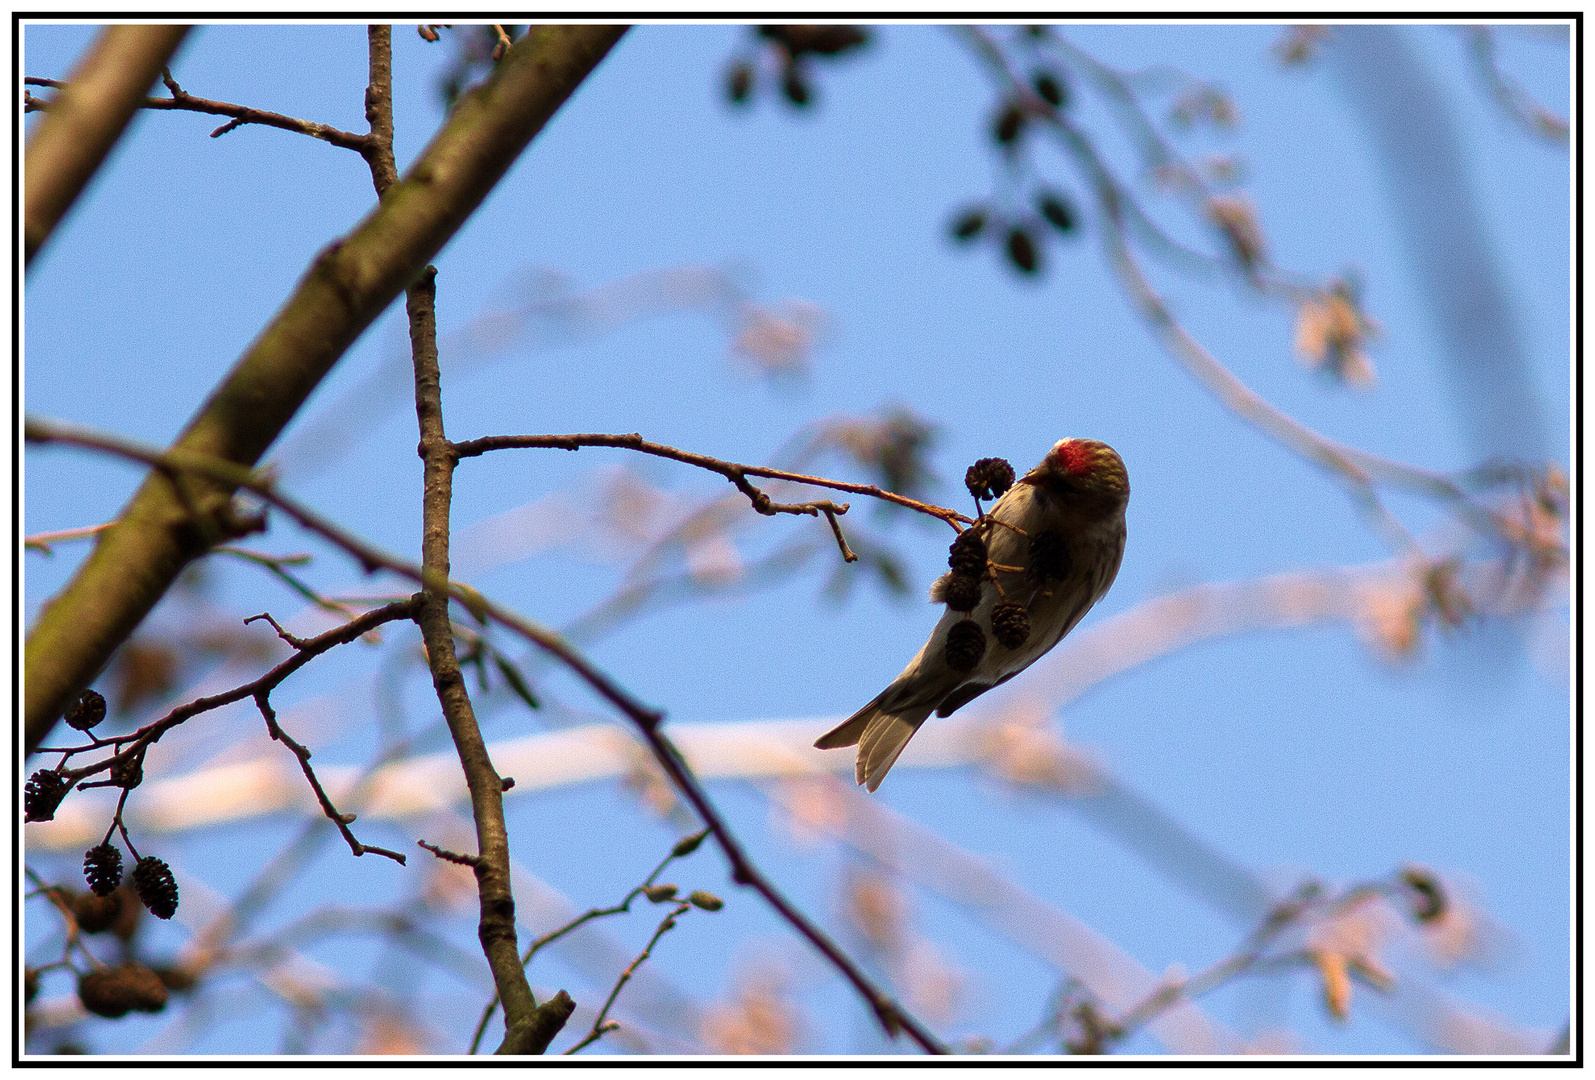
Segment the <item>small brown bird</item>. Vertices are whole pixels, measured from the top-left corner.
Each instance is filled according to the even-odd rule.
[[[949,560],[952,569],[932,585],[931,600],[948,606],[929,639],[896,680],[850,718],[814,743],[822,749],[859,745],[856,779],[873,793],[912,736],[933,711],[944,718],[994,686],[1007,681],[1052,649],[1110,588],[1120,565],[1126,541],[1127,472],[1120,456],[1104,442],[1065,438],[1054,445],[1040,464],[1014,483],[1012,469],[998,459],[982,460],[965,476],[969,488],[1002,497],[954,542]]]

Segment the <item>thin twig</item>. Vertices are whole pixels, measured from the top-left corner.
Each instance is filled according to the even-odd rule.
[[[371,137],[348,132],[328,125],[303,120],[266,110],[197,97],[182,90],[167,72],[163,78],[172,96],[168,98],[146,97],[139,107],[155,110],[185,111],[231,117],[230,121],[210,132],[213,139],[245,124],[258,124],[313,137],[339,147],[365,153]],[[25,77],[24,84],[60,89],[67,84],[53,79]],[[30,96],[24,100],[27,112],[49,109],[51,101]]]
[[[580,1040],[564,1052],[567,1056],[572,1055],[599,1039],[606,1033],[620,1027],[617,1022],[604,1023],[621,990],[645,961],[651,956],[651,951],[663,935],[675,926],[680,916],[690,909],[691,905],[685,902],[679,902],[673,911],[663,919],[643,950],[621,974],[594,1020],[591,1030]]]
[[[254,700],[266,723],[270,736],[290,749],[298,759],[302,770],[313,790],[325,816],[337,826],[355,856],[361,856],[368,852],[386,856],[402,865],[406,864],[406,855],[373,845],[362,844],[348,827],[357,819],[355,814],[338,812],[316,776],[309,762],[312,752],[285,732],[278,723],[275,712],[269,702],[269,690],[262,689],[255,693]]]
[[[781,480],[868,496],[909,508],[945,521],[956,528],[973,520],[963,514],[888,491],[876,485],[845,482],[765,467],[739,464],[643,440],[639,434],[573,434],[569,435],[490,436],[453,444],[456,455],[461,458],[479,455],[492,450],[522,448],[557,448],[575,451],[584,446],[624,448],[696,466],[722,475],[747,496],[755,509],[762,514],[784,513],[814,515],[821,512],[841,514],[846,512],[847,506],[828,503],[777,504],[745,478],[752,476]]]
[[[53,555],[53,544],[68,541],[89,538],[111,527],[112,523],[107,522],[99,525],[34,534],[24,538],[24,545],[26,549],[39,551],[46,555]]]
[[[475,869],[481,865],[481,859],[477,856],[456,853],[442,848],[422,840],[417,840],[418,845],[445,861]]]
[[[629,912],[630,904],[650,886],[669,863],[678,857],[674,848],[653,870],[643,882],[628,893],[619,904],[606,908],[593,908],[532,941],[520,959],[524,969],[540,949],[594,919]],[[468,1053],[475,1054],[487,1026],[499,1003],[497,992],[485,1008],[472,1039]],[[700,842],[706,834],[700,833],[693,837],[685,838],[676,845],[677,849],[693,840]],[[696,843],[692,843],[690,851],[696,849]]]
[[[259,693],[270,692],[310,660],[338,645],[349,643],[373,628],[387,622],[413,618],[416,605],[413,599],[373,610],[327,632],[308,639],[284,638],[294,644],[295,654],[273,668],[258,679],[215,695],[198,698],[173,710],[159,720],[115,741],[129,744],[111,757],[87,766],[62,770],[62,775],[73,781],[108,770],[115,766],[125,766],[161,738],[165,732],[195,716],[241,700],[252,699]],[[67,748],[66,753],[82,752],[94,747]]]

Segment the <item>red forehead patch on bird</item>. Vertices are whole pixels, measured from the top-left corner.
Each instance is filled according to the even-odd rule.
[[[1094,456],[1089,446],[1083,441],[1071,440],[1057,447],[1053,454],[1054,458],[1060,466],[1072,475],[1079,476],[1091,471],[1094,463]]]

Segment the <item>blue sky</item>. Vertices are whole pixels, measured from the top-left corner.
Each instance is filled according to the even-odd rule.
[[[1045,277],[1020,281],[990,247],[956,248],[945,235],[951,214],[990,193],[996,167],[987,132],[997,96],[967,51],[941,27],[887,26],[866,51],[816,70],[817,107],[798,113],[766,91],[742,111],[722,101],[724,67],[749,39],[735,26],[648,26],[629,32],[437,259],[439,324],[445,340],[541,267],[584,289],[662,268],[723,267],[761,304],[807,301],[825,314],[807,376],[771,384],[737,365],[723,320],[678,310],[505,356],[444,380],[449,435],[619,430],[734,461],[764,461],[805,423],[902,403],[937,425],[938,502],[963,508],[962,470],[979,456],[1004,455],[1023,471],[1061,436],[1101,437],[1121,451],[1132,477],[1129,547],[1117,582],[1085,628],[1177,587],[1382,560],[1391,555],[1332,479],[1228,413],[1165,354],[1111,279],[1089,211],[1080,235],[1048,245]],[[1557,611],[1452,637],[1431,634],[1415,660],[1391,666],[1344,624],[1218,638],[1110,679],[1052,719],[1070,739],[1220,853],[1282,888],[1307,872],[1344,885],[1417,861],[1471,883],[1510,941],[1497,965],[1425,978],[1522,1028],[1555,1032],[1567,1017],[1569,969],[1569,708],[1565,594]],[[212,141],[210,116],[143,114],[29,273],[25,308],[26,410],[168,443],[325,245],[370,209],[370,179],[359,156],[280,131],[247,127]],[[1223,86],[1240,109],[1239,129],[1174,136],[1186,154],[1237,153],[1275,262],[1318,281],[1355,267],[1380,334],[1370,349],[1379,382],[1362,392],[1319,378],[1292,355],[1294,311],[1220,275],[1194,279],[1153,263],[1155,283],[1191,332],[1257,393],[1317,431],[1354,447],[1441,472],[1477,464],[1448,391],[1445,347],[1364,126],[1327,63],[1283,69],[1271,51],[1279,26],[1094,24],[1067,30],[1074,43],[1124,70],[1167,64]],[[935,612],[863,582],[841,606],[820,596],[838,560],[826,550],[780,587],[651,611],[589,647],[594,660],[680,723],[813,717],[815,735],[877,693],[921,644]],[[1059,802],[1012,795],[968,770],[900,769],[874,798],[996,862],[1012,879],[1110,937],[1152,970],[1202,967],[1224,956],[1249,928],[1207,908]],[[1569,151],[1526,135],[1481,88],[1456,28],[1398,30],[1440,89],[1512,310],[1552,460],[1569,467]],[[365,61],[361,27],[226,27],[194,33],[172,70],[187,91],[361,130]],[[675,834],[604,782],[511,799],[511,836],[530,836],[525,863],[581,906],[612,902],[655,863]],[[400,401],[335,466],[285,474],[291,493],[386,548],[414,554],[420,530],[414,414]],[[590,500],[604,469],[622,465],[684,497],[721,495],[720,480],[682,467],[590,450],[504,454],[463,465],[454,488],[456,529],[556,492]],[[938,900],[920,899],[924,929],[1003,1006],[975,1006],[946,1032],[1014,1038],[1042,1012],[1054,975]],[[715,922],[667,939],[653,962],[706,1001],[724,989],[732,960],[759,947],[803,952],[705,849],[689,872],[733,901]],[[1406,1053],[1424,1049],[1403,1026],[1360,1015],[1345,1027],[1325,1021],[1309,975],[1215,995],[1210,1011],[1239,1031],[1287,1023],[1317,1052]],[[26,531],[89,525],[112,517],[139,479],[127,466],[53,449],[26,457]],[[549,625],[564,625],[617,583],[625,566],[564,546],[482,574],[471,583]],[[773,877],[834,926],[837,855],[787,845],[754,788],[729,781],[711,789]],[[452,49],[394,30],[397,154],[402,172],[443,118],[434,82]],[[291,827],[273,822],[166,842],[217,889],[236,888]],[[1570,61],[1566,45],[1505,29],[1502,62],[1541,101],[1566,116]],[[398,306],[351,348],[285,439],[404,347]],[[944,527],[883,517],[856,498],[851,518],[897,545],[919,596],[943,564]],[[857,1003],[803,960],[821,1050],[877,1049]],[[328,847],[301,899],[390,895],[405,872]],[[257,570],[216,565],[214,602],[240,614],[299,611],[299,601]],[[93,33],[89,27],[28,27],[24,73],[62,77]],[[369,589],[342,557],[281,525],[260,547],[317,552],[311,578],[330,592]],[[376,667],[370,655],[331,658],[285,689],[284,705],[343,687]],[[26,618],[67,579],[83,547],[26,559]],[[1076,115],[1132,177],[1130,149],[1099,102],[1080,89]],[[224,1024],[194,1048],[277,1051],[276,1027]],[[1143,184],[1146,205],[1190,242],[1214,248],[1212,232]],[[756,520],[736,537],[754,554],[822,523]],[[160,1017],[95,1030],[98,1049],[134,1049],[162,1024]],[[1445,520],[1433,503],[1392,495],[1389,506],[1420,536]],[[512,703],[483,710],[490,740],[535,731]],[[317,761],[360,763],[371,753],[369,726],[319,751]],[[1058,153],[1042,150],[1038,167],[1084,206],[1088,191]],[[601,706],[559,673],[539,674],[550,695],[596,713]],[[336,958],[353,969],[383,962],[364,944]]]

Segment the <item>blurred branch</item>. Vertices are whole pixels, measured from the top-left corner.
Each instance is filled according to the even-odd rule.
[[[360,611],[353,605],[325,597],[289,571],[287,567],[307,565],[312,559],[309,554],[279,555],[257,551],[224,543],[212,549],[212,554],[226,554],[262,567],[316,607],[345,619],[355,617]]]
[[[1568,121],[1545,108],[1528,93],[1519,82],[1503,72],[1497,63],[1495,28],[1481,25],[1464,29],[1479,76],[1486,87],[1511,117],[1531,133],[1545,140],[1565,145],[1569,144],[1570,130]]]
[[[512,48],[487,82],[461,99],[432,143],[359,227],[323,251],[292,296],[186,428],[173,449],[246,466],[256,461],[343,352],[407,285],[475,209],[535,134],[626,30],[624,26],[568,26],[535,28]],[[89,682],[187,564],[214,543],[205,519],[226,503],[234,486],[212,475],[181,493],[166,474],[152,474],[64,589],[45,606],[27,640],[25,681],[27,746],[36,746],[54,724],[66,702]]]
[[[129,123],[141,99],[192,28],[185,25],[121,25],[104,29],[65,83],[56,84],[61,91],[49,113],[28,140],[24,156],[24,211],[25,263],[29,264],[80,194]]]

